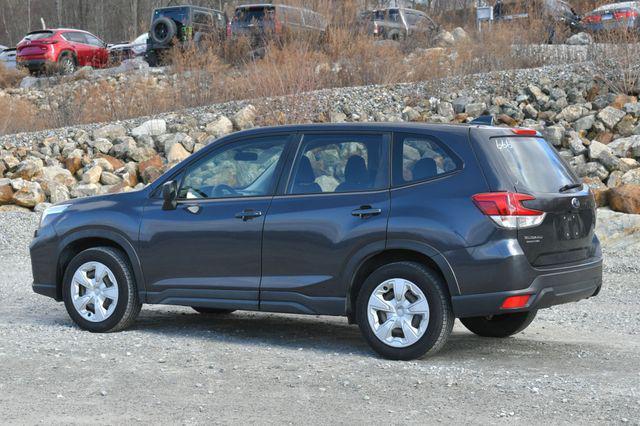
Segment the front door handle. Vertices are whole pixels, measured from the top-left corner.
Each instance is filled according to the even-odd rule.
[[[382,212],[382,210],[378,208],[373,208],[370,206],[361,206],[360,208],[352,211],[352,216],[358,217],[363,219],[371,217],[380,215]]]
[[[248,209],[236,214],[235,216],[237,219],[241,219],[246,222],[247,221],[257,218],[261,217],[263,213],[261,211],[251,210]]]

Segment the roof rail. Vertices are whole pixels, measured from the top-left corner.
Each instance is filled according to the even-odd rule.
[[[484,115],[476,118],[470,122],[470,124],[483,125],[493,126],[494,124],[494,119],[492,115]]]

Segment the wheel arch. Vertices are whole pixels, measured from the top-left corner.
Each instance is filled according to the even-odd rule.
[[[376,269],[386,264],[402,261],[409,261],[421,264],[429,268],[439,274],[445,283],[450,297],[456,295],[460,294],[457,280],[452,268],[446,258],[438,251],[432,247],[422,243],[409,241],[388,241],[385,249],[366,258],[357,267],[352,276],[347,294],[346,307],[347,316],[350,322],[355,322],[355,308],[358,294],[366,278]]]
[[[74,61],[75,64],[78,65],[78,58],[76,52],[71,49],[67,48],[65,48],[59,52],[57,58],[56,57],[56,62],[58,62],[62,57],[66,55],[70,55]]]
[[[83,251],[91,248],[105,246],[117,249],[124,253],[131,268],[138,286],[139,299],[144,302],[145,291],[144,280],[140,260],[134,247],[127,239],[116,232],[102,229],[95,230],[87,230],[76,233],[62,240],[59,246],[56,270],[56,290],[58,299],[62,300],[62,282],[66,268],[73,258],[78,254]]]

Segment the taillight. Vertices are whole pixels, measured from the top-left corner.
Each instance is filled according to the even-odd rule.
[[[232,35],[232,27],[231,22],[228,22],[227,25],[226,31],[227,37],[231,37]]]
[[[595,24],[600,23],[602,19],[601,15],[588,15],[582,20],[586,23],[591,24]]]
[[[617,21],[618,20],[630,19],[638,17],[638,12],[637,12],[633,10],[622,10],[624,11],[620,11],[614,12],[614,17]]]
[[[42,40],[41,39],[40,44],[49,45],[57,44],[58,42],[58,40]]]
[[[540,225],[546,217],[546,213],[538,210],[530,209],[524,206],[521,202],[535,200],[532,195],[508,192],[495,192],[493,193],[483,193],[474,195],[472,199],[481,212],[492,219],[499,227],[510,229],[522,229],[534,227]]]

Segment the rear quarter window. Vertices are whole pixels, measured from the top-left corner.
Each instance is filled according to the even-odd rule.
[[[578,183],[578,179],[573,173],[570,168],[558,154],[553,146],[542,138],[524,137],[499,137],[490,139],[491,148],[505,166],[517,190],[522,191],[542,193],[558,193],[562,186]]]
[[[436,139],[425,135],[396,134],[393,151],[393,186],[400,186],[430,180],[456,171],[462,168],[462,161],[452,150]]]

